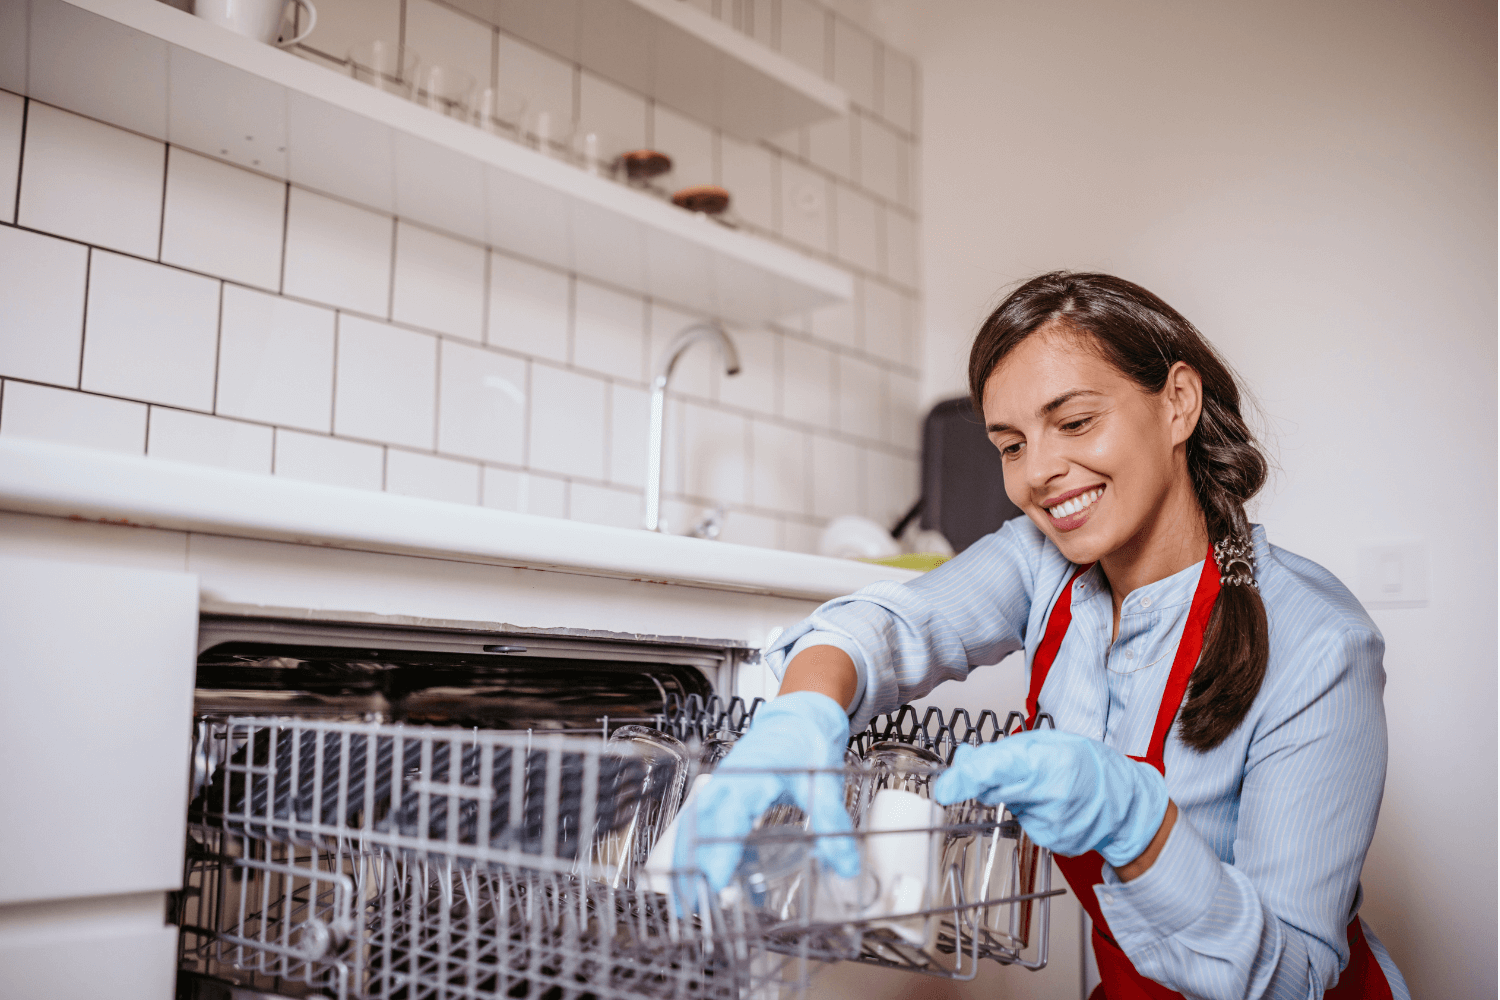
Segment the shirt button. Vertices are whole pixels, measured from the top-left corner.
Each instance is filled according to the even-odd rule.
[[[1125,659],[1133,659],[1133,651],[1127,650],[1125,653]]]
[[[1151,599],[1148,597],[1143,597],[1141,601],[1141,606],[1148,609],[1151,605]]]
[[[1106,904],[1113,904],[1115,900],[1113,895],[1109,893],[1104,893],[1102,896],[1102,902]]]

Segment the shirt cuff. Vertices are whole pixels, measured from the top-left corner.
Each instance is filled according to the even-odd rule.
[[[1129,953],[1132,945],[1142,947],[1178,933],[1201,918],[1211,906],[1225,874],[1220,859],[1179,811],[1178,817],[1161,852],[1148,870],[1128,883],[1122,881],[1108,864],[1103,865],[1103,884],[1093,887],[1112,937]]]
[[[855,689],[851,702],[844,707],[846,714],[854,717],[866,699],[867,670],[865,657],[858,644],[850,638],[837,633],[814,631],[802,636],[781,659],[779,665],[772,666],[780,681],[788,664],[805,649],[815,646],[833,646],[845,652],[854,663],[857,675]]]

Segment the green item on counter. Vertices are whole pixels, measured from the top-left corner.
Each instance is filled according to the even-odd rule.
[[[886,557],[860,560],[868,563],[923,572],[931,571],[953,557],[932,551],[923,553],[907,553]]]

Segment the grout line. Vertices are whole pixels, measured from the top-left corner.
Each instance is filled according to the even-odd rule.
[[[292,186],[288,180],[284,183],[283,198],[283,229],[281,243],[281,255],[279,265],[278,294],[285,294],[287,258],[288,254],[289,236],[290,205]]]
[[[442,392],[442,338],[434,338],[434,403],[431,449],[435,454],[439,449]]]
[[[90,310],[90,297],[92,270],[92,265],[94,249],[90,247],[85,250],[85,276],[83,294],[82,322],[80,327],[78,375],[75,388],[83,390],[82,381],[87,341],[88,318]]]
[[[525,384],[526,404],[522,417],[522,443],[521,456],[523,468],[530,468],[531,427],[533,419],[534,400],[532,375],[534,364],[530,358],[525,363]]]
[[[334,321],[330,400],[328,431],[330,435],[336,432],[335,424],[337,395],[339,352],[342,324],[342,313],[335,310]]]
[[[158,244],[156,262],[161,262],[164,245],[168,180],[172,147],[170,143],[163,143],[163,170],[161,192],[161,203],[159,213]]]
[[[396,282],[399,221],[397,216],[391,215],[391,235],[390,258],[388,281],[388,294],[387,313],[382,319],[389,321],[394,321],[394,298]]]
[[[224,283],[220,281],[218,291],[218,306],[217,315],[213,386],[210,413],[217,414],[217,394],[219,386],[219,376],[222,357],[222,344],[224,305]]]
[[[25,156],[28,134],[30,99],[23,99],[22,106],[22,114],[17,166],[17,174],[11,218],[18,225],[21,219],[19,214],[21,190],[24,176]]]
[[[156,407],[156,404],[148,404],[146,411],[146,418],[145,422],[142,455],[149,457],[149,446],[151,426],[151,417]]]

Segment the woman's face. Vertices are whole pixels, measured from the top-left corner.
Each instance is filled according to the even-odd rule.
[[[1181,516],[1185,496],[1196,512],[1182,446],[1196,424],[1201,388],[1196,372],[1178,363],[1161,394],[1147,394],[1100,356],[1082,333],[1054,327],[1035,331],[998,366],[984,387],[983,410],[989,438],[1001,452],[1007,495],[1075,564],[1096,561],[1136,543],[1148,544],[1162,518]]]

